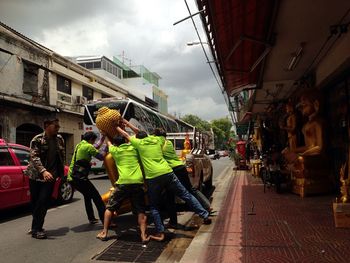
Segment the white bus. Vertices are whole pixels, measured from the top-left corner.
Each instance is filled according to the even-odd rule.
[[[92,131],[100,135],[95,123],[98,109],[105,106],[109,108],[118,110],[123,118],[127,120],[139,129],[147,132],[148,133],[152,133],[155,128],[163,128],[168,133],[177,133],[181,130],[186,130],[194,129],[194,127],[182,121],[173,119],[135,101],[127,98],[104,98],[98,100],[92,101],[84,106],[85,107],[84,114],[84,132]],[[103,166],[103,162],[93,158],[92,163],[92,171],[96,173],[104,170]]]
[[[99,100],[93,101],[85,105],[84,118],[84,131],[93,131],[100,135],[95,122],[98,111],[101,107],[106,107],[118,110],[123,118],[127,120],[141,130],[145,131],[149,134],[153,132],[155,128],[163,128],[167,134],[167,138],[173,142],[176,151],[180,156],[184,146],[185,137],[188,137],[191,144],[191,152],[185,156],[185,163],[189,174],[189,178],[193,186],[198,189],[202,190],[202,185],[206,185],[209,189],[212,185],[212,179],[213,169],[210,160],[206,153],[207,144],[202,132],[196,131],[195,127],[181,120],[173,119],[154,110],[131,99],[125,98],[105,98]],[[103,162],[93,158],[92,163],[92,171],[96,173],[101,170],[104,170]],[[131,130],[126,131],[131,132]]]

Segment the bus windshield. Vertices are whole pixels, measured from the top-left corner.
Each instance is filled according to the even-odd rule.
[[[149,134],[153,133],[155,128],[163,128],[169,136],[173,143],[178,153],[182,150],[185,137],[185,133],[179,134],[180,126],[182,131],[189,132],[190,134],[191,145],[195,147],[195,142],[193,138],[194,131],[194,127],[182,121],[178,121],[160,113],[145,105],[139,103],[130,99],[120,98],[108,98],[108,100],[103,99],[97,101],[93,101],[85,106],[84,117],[84,132],[93,131],[100,136],[100,133],[96,126],[96,119],[98,111],[101,107],[109,107],[107,108],[118,110],[123,118],[127,120],[140,130],[146,131]],[[93,169],[100,169],[103,163],[93,157],[92,166]],[[130,133],[133,132],[128,128],[125,130]],[[176,139],[172,138],[175,134]]]
[[[84,124],[87,125],[94,125],[96,120],[97,113],[99,108],[103,107],[107,107],[111,109],[115,109],[119,111],[122,116],[123,116],[127,103],[127,101],[112,101],[110,102],[97,102],[93,104],[90,104],[86,105],[84,113]]]
[[[155,128],[163,128],[167,133],[170,132],[174,133],[179,131],[179,125],[175,120],[168,117],[146,106],[129,99],[112,99],[109,101],[99,101],[93,102],[85,106],[84,119],[84,124],[85,130],[97,130],[95,125],[96,119],[97,114],[99,109],[104,106],[109,108],[118,110],[123,118],[129,121],[136,127],[149,133],[153,132]]]

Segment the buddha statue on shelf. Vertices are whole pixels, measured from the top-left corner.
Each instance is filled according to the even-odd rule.
[[[286,111],[286,112],[288,116],[286,120],[286,125],[280,127],[281,129],[286,130],[288,137],[288,149],[292,151],[294,151],[295,150],[297,146],[296,127],[296,115],[295,113],[293,104],[290,102],[288,102],[285,107]]]
[[[316,95],[308,94],[304,94],[300,99],[299,106],[303,116],[307,118],[307,122],[302,126],[302,132],[304,137],[305,145],[303,146],[292,148],[294,147],[290,147],[284,150],[284,155],[288,161],[295,161],[299,157],[311,155],[320,155],[323,150],[323,126],[321,118],[319,116],[319,101]],[[295,132],[292,133],[295,134]]]
[[[328,164],[329,162],[324,154],[323,121],[319,115],[320,105],[320,100],[318,97],[316,92],[308,92],[301,96],[299,105],[303,116],[308,119],[301,129],[304,137],[305,145],[294,148],[296,149],[288,148],[282,152],[287,162],[287,166],[291,173],[293,188],[293,192],[299,194],[303,197],[307,194],[314,194],[323,193],[329,191],[330,183],[328,177],[329,169]]]

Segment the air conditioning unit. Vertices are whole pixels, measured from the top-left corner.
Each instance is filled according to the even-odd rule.
[[[72,104],[72,96],[68,94],[59,92],[57,92],[57,101],[67,104]]]
[[[78,104],[82,105],[87,103],[87,98],[83,96],[76,96],[76,104]]]

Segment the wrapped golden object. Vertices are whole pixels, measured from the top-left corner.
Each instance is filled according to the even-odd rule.
[[[118,133],[116,128],[119,124],[122,118],[121,115],[118,110],[112,109],[107,108],[109,107],[101,107],[98,111],[98,113],[96,119],[96,125],[98,129],[102,131],[111,139],[115,137]]]
[[[118,177],[118,173],[116,165],[111,153],[108,153],[104,158],[104,165],[109,178],[111,182],[112,186],[114,186],[119,176]]]

